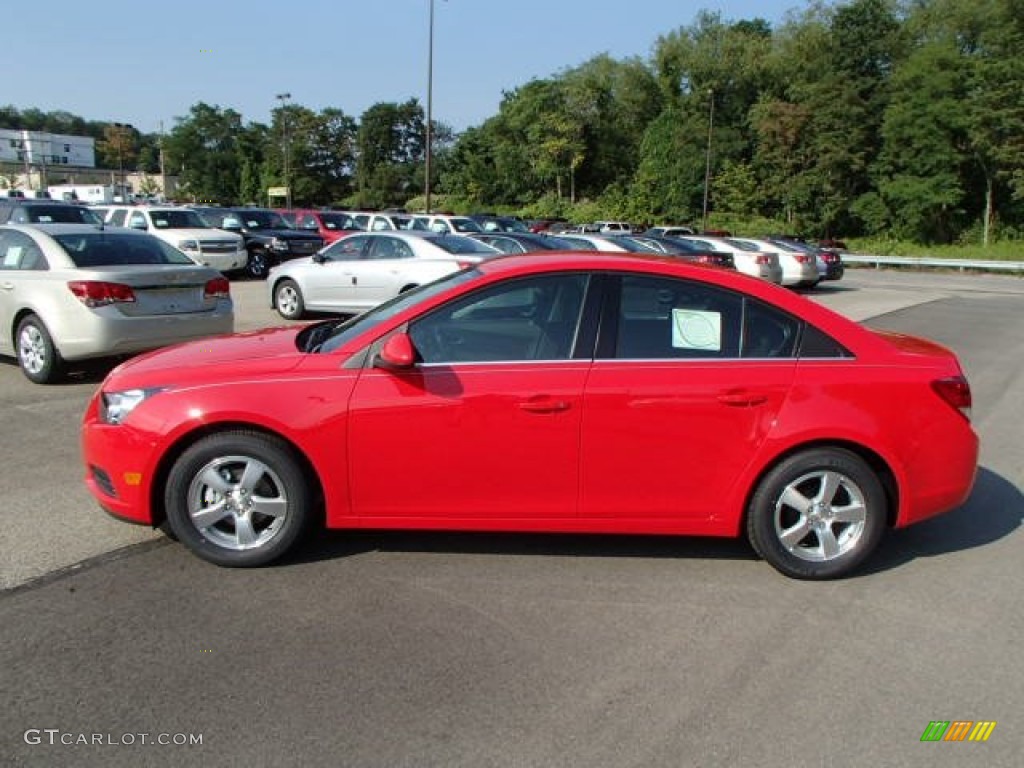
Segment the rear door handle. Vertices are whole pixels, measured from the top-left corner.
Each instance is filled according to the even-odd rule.
[[[719,394],[717,398],[723,404],[736,407],[750,407],[763,404],[769,399],[766,394],[743,390],[731,390]]]
[[[524,401],[519,404],[520,409],[532,413],[553,413],[568,410],[571,406],[568,401],[556,400],[544,397],[542,398],[534,398]]]

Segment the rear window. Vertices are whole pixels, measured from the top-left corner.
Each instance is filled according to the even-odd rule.
[[[83,206],[67,205],[30,205],[16,210],[11,217],[11,222],[26,223],[82,223],[98,225],[102,223],[99,217],[89,209]]]
[[[450,253],[457,254],[480,254],[495,255],[495,249],[488,245],[467,237],[457,236],[442,236],[430,238],[425,238],[440,248]]]
[[[98,232],[94,233],[59,234],[53,236],[77,267],[85,268],[102,266],[171,264],[178,265],[195,264],[188,256],[157,238],[145,235],[133,236],[127,233]]]

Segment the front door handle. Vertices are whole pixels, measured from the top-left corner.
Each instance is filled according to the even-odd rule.
[[[750,407],[763,404],[769,399],[766,394],[745,390],[730,390],[719,394],[717,399],[723,404],[736,407]]]

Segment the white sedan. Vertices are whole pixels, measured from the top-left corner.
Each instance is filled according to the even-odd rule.
[[[745,244],[761,252],[771,253],[776,255],[782,268],[782,286],[806,288],[815,286],[821,280],[815,256],[783,245],[766,240],[753,238],[734,237],[729,239],[741,247]]]
[[[470,238],[458,235],[412,230],[406,231],[370,232],[351,235],[337,241],[311,257],[288,261],[270,270],[267,282],[271,306],[285,319],[299,319],[308,311],[347,313],[361,313],[407,290],[500,254],[498,250]]]

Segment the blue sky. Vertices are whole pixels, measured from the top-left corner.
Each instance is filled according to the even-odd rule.
[[[373,103],[417,99],[426,104],[430,0],[306,0],[291,3],[278,0],[169,0],[165,2],[52,0],[43,4],[3,0],[1,14],[7,75],[0,93],[0,104],[46,111],[62,109],[89,119],[130,123],[144,133],[168,129],[198,101],[236,109],[246,121],[268,121],[278,93],[290,92],[292,101],[315,110],[333,106],[356,118]],[[460,130],[479,123],[497,112],[502,92],[577,65],[602,52],[617,58],[648,57],[659,35],[692,24],[701,8],[718,13],[727,21],[761,18],[780,25],[789,10],[806,8],[808,0],[709,0],[702,2],[639,0],[612,3],[594,0],[435,0],[433,91],[433,117]]]

